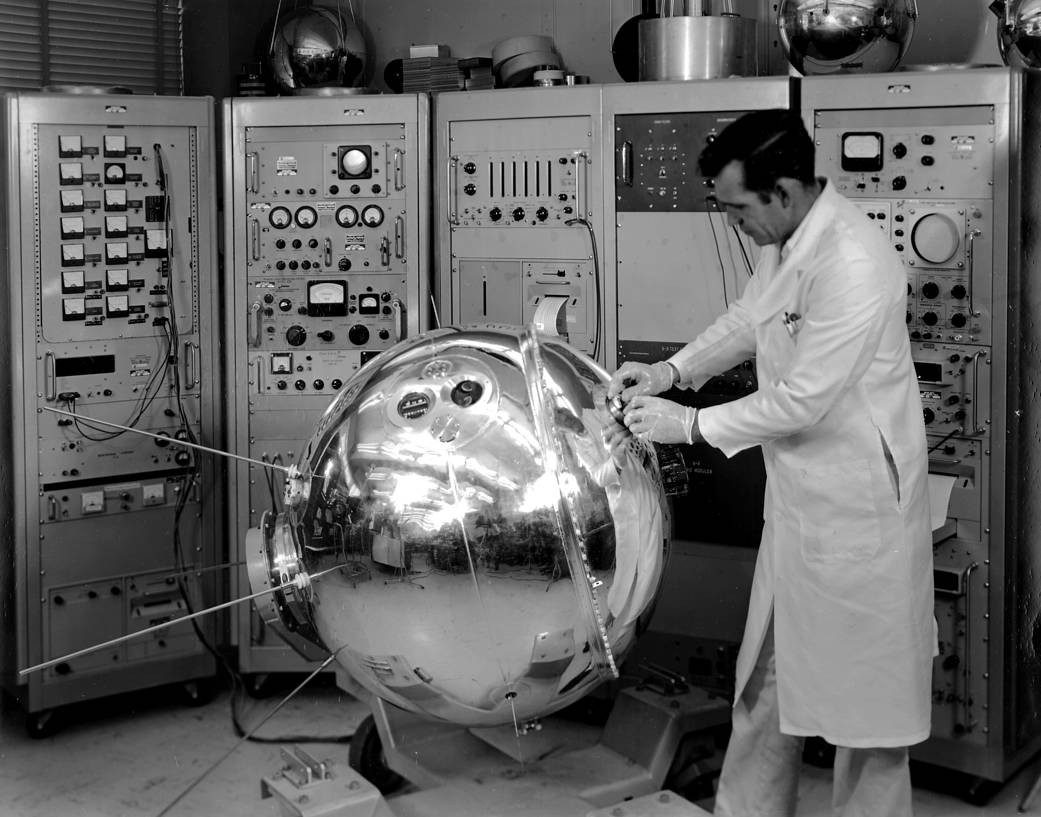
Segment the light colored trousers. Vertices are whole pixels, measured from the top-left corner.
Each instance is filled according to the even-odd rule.
[[[781,733],[777,697],[772,624],[754,671],[733,711],[733,729],[724,760],[714,807],[715,817],[794,817],[796,813],[798,786],[804,738]],[[911,790],[907,748],[859,748],[837,747],[834,769],[831,813],[833,817],[912,817]]]

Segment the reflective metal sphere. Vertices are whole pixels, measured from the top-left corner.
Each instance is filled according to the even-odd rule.
[[[634,640],[638,619],[648,615],[661,578],[670,525],[653,446],[634,440],[614,459],[603,443],[602,426],[611,416],[606,399],[607,373],[566,343],[510,327],[443,328],[401,342],[365,365],[340,391],[318,423],[297,465],[302,477],[288,480],[285,513],[269,517],[247,539],[252,589],[279,588],[256,603],[264,618],[334,652],[340,665],[371,692],[404,709],[469,727],[526,722],[573,702],[617,672],[617,664]]]
[[[999,15],[1003,18],[997,29],[999,47],[1002,58],[1006,65],[1017,67],[1041,67],[1041,0],[1010,0]]]
[[[778,10],[777,22],[782,47],[790,63],[804,75],[855,72],[883,72],[893,70],[906,52],[912,38],[917,17],[916,0],[782,0]]]
[[[288,12],[278,18],[268,57],[268,65],[275,82],[282,91],[300,93],[310,88],[359,86],[362,82],[366,64],[366,45],[361,33],[353,24],[331,9],[320,7],[305,7]]]

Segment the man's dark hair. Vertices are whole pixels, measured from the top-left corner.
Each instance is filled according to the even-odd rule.
[[[745,189],[762,195],[773,193],[777,179],[784,177],[796,179],[806,185],[814,184],[814,146],[799,115],[784,109],[769,109],[746,114],[729,125],[701,152],[698,162],[700,172],[707,177],[716,177],[732,160],[743,163]]]

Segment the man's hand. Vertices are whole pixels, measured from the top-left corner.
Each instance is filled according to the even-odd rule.
[[[613,375],[608,387],[608,399],[619,395],[624,405],[638,395],[655,395],[668,390],[673,384],[675,373],[674,368],[666,362],[660,361],[653,364],[646,364],[634,362],[625,362]]]
[[[641,438],[660,443],[689,443],[698,441],[700,437],[696,430],[692,431],[696,416],[696,409],[661,398],[647,395],[637,395],[626,405],[624,417],[626,426],[631,433]]]

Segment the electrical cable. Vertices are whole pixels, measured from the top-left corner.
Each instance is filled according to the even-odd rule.
[[[187,441],[198,445],[198,440],[187,415],[177,357],[180,342],[173,283],[173,249],[171,223],[172,193],[166,189],[168,176],[161,147],[157,142],[153,145],[157,170],[157,183],[164,196],[163,230],[166,236],[166,255],[162,262],[167,274],[167,308],[170,315],[163,325],[169,339],[166,368],[172,381],[175,403]],[[233,730],[243,740],[260,743],[349,743],[353,735],[316,736],[312,735],[289,735],[274,737],[258,737],[253,733],[263,722],[249,732],[242,727],[239,716],[239,701],[246,687],[242,677],[209,640],[196,619],[192,619],[191,623],[197,639],[213,657],[228,677],[231,687],[230,707]],[[201,476],[201,463],[193,456],[191,470],[182,478],[174,510],[173,531],[173,544],[175,563],[179,573],[177,580],[179,591],[189,614],[195,613],[185,578],[190,571],[186,567],[180,521]],[[273,503],[275,499],[273,478],[269,469],[264,471],[270,481]]]
[[[601,328],[603,320],[603,313],[601,297],[601,281],[598,252],[595,233],[591,224],[585,218],[579,217],[564,221],[568,227],[579,224],[587,229],[590,239],[594,270],[595,306],[595,327],[593,349],[593,358],[597,359],[599,355],[601,339]]]
[[[927,453],[931,453],[935,451],[954,436],[962,432],[963,428],[959,426],[948,433],[935,444],[927,449]]]
[[[719,240],[712,217],[712,211],[708,210],[708,220],[711,231],[719,265],[724,301],[724,309],[729,309],[729,300],[727,291],[726,274],[726,266],[721,253]]]
[[[754,274],[754,267],[749,256],[740,232],[736,226],[732,225],[731,228],[737,238],[737,242],[744,260],[746,271],[749,278]]]

